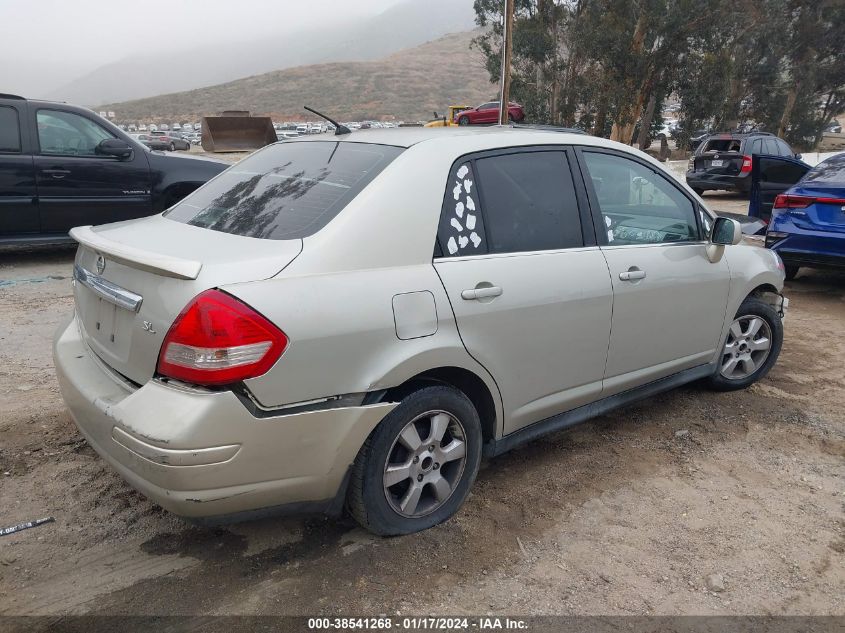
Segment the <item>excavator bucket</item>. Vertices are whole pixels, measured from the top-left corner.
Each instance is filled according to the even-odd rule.
[[[249,112],[239,111],[226,111],[217,116],[208,116],[202,118],[202,146],[205,151],[212,152],[235,152],[256,150],[278,140],[271,119],[267,117],[256,117],[250,116]]]

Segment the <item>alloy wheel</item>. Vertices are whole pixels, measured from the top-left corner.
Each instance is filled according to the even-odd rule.
[[[425,516],[437,510],[449,499],[461,480],[467,459],[466,435],[463,425],[455,416],[445,411],[438,410],[423,413],[407,424],[394,440],[384,465],[383,484],[386,499],[394,511],[403,516],[413,518]]]
[[[772,342],[771,328],[764,318],[756,315],[745,315],[736,318],[731,324],[726,343],[723,350],[720,373],[725,378],[731,380],[742,380],[753,374],[764,364],[770,353]]]

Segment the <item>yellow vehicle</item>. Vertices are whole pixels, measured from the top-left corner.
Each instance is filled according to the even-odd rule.
[[[437,112],[434,112],[434,119],[425,124],[425,127],[440,127],[457,126],[458,124],[456,118],[460,112],[471,108],[471,106],[461,105],[452,105],[448,107],[448,115],[440,117],[438,116]]]

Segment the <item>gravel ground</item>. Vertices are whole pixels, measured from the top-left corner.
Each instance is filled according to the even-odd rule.
[[[271,519],[214,530],[192,527],[145,500],[102,463],[78,433],[62,403],[52,369],[50,343],[53,332],[72,309],[70,282],[73,251],[0,253],[0,526],[51,515],[56,522],[0,538],[0,614],[428,614],[845,614],[845,377],[845,274],[807,271],[786,286],[792,305],[785,325],[786,339],[780,360],[766,380],[741,393],[715,394],[693,384],[541,440],[485,464],[469,500],[456,518],[426,533],[391,539],[374,538],[348,522],[314,518]],[[716,209],[743,210],[744,200],[713,193],[705,198]]]

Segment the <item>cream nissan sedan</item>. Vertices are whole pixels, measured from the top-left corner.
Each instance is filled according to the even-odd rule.
[[[478,473],[479,461],[639,399],[701,378],[720,391],[744,388],[766,375],[780,354],[782,336],[784,267],[774,252],[743,244],[738,223],[712,215],[693,192],[645,154],[605,139],[553,131],[496,127],[375,130],[292,140],[266,147],[225,171],[160,216],[71,231],[79,246],[74,269],[75,315],[57,332],[53,354],[64,399],[85,438],[132,486],[173,513],[201,521],[238,520],[271,512],[347,512],[378,535],[409,533],[436,525],[457,513]]]

